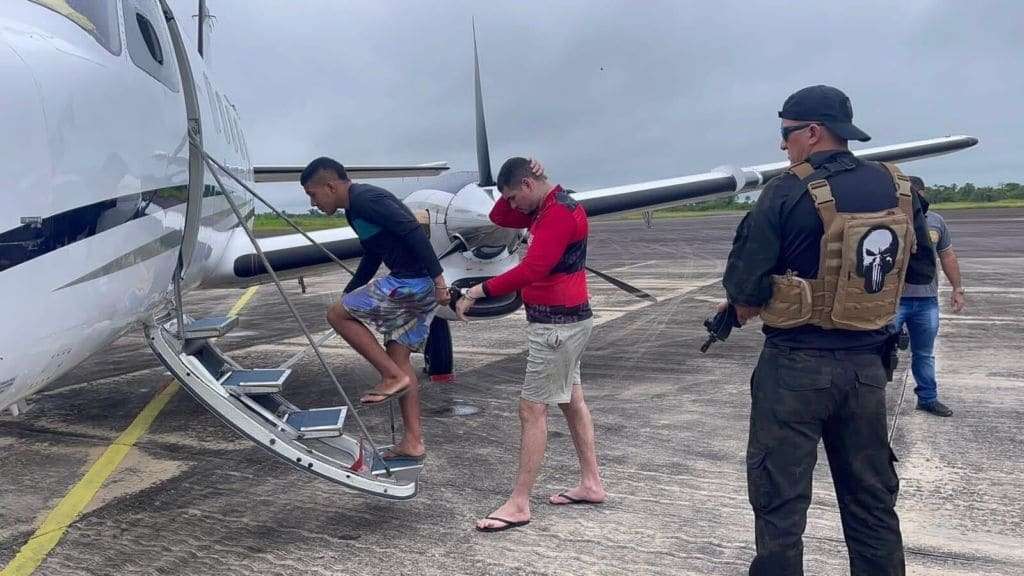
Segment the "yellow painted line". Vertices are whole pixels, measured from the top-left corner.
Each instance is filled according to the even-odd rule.
[[[26,576],[32,573],[42,562],[51,549],[56,545],[70,525],[90,502],[108,477],[118,466],[136,442],[149,428],[157,416],[178,389],[178,384],[173,381],[165,385],[126,429],[92,466],[81,480],[72,488],[49,514],[37,530],[9,564],[0,572],[0,576]]]
[[[259,286],[252,286],[245,291],[229,312],[229,316],[237,316],[241,311],[255,295],[259,288]]]
[[[59,541],[69,527],[93,499],[108,477],[113,473],[141,436],[146,433],[158,415],[179,389],[178,383],[172,380],[163,386],[133,421],[104,452],[79,481],[50,512],[39,527],[9,564],[0,572],[0,576],[27,576],[33,573]],[[258,285],[248,289],[231,309],[230,314],[236,316],[256,293]]]

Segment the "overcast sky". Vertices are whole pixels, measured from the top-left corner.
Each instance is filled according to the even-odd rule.
[[[965,152],[903,166],[932,184],[961,183],[993,184],[1024,180],[1024,33],[1024,2],[906,0],[899,2],[744,1],[702,2],[667,1],[351,2],[336,0],[207,0],[217,22],[210,43],[213,77],[239,110],[255,164],[303,164],[317,155],[331,155],[346,164],[448,162],[456,169],[475,169],[471,18],[476,17],[493,170],[509,155],[540,157],[553,179],[577,190],[691,174],[725,164],[750,165],[786,159],[779,147],[777,111],[788,94],[809,84],[832,84],[852,97],[855,123],[874,137],[867,147],[954,134],[977,135],[982,144]],[[304,207],[297,185],[263,185],[269,196],[288,209]],[[195,14],[197,0],[170,0],[180,14]]]

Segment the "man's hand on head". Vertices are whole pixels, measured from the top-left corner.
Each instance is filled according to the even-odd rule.
[[[531,158],[530,161],[530,169],[534,177],[541,179],[546,179],[546,174],[545,174],[543,165],[535,159]]]

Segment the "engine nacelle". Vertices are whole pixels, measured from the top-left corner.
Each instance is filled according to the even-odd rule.
[[[496,191],[492,188],[481,188],[474,183],[466,186],[456,194],[437,190],[422,190],[415,192],[404,200],[427,230],[430,241],[443,267],[446,283],[462,290],[505,272],[520,263],[523,231],[497,227],[488,218],[495,201]],[[472,319],[491,319],[512,313],[523,304],[517,293],[495,298],[485,298],[477,301],[466,315]],[[438,316],[451,320],[456,319],[453,311],[445,308],[438,311]]]
[[[445,224],[448,236],[462,241],[466,250],[475,251],[479,249],[498,252],[520,241],[522,231],[498,227],[490,221],[489,214],[496,202],[498,193],[495,187],[481,187],[474,182],[462,188],[454,197],[447,208]]]

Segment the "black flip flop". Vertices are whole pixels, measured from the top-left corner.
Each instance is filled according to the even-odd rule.
[[[418,456],[411,455],[394,452],[389,449],[385,453],[380,455],[381,459],[389,463],[402,461],[406,461],[418,464],[422,463],[426,458],[426,453]]]
[[[576,498],[569,496],[566,492],[562,492],[555,497],[563,498],[567,502],[555,503],[549,500],[549,504],[556,506],[573,505],[597,505],[602,503],[602,502]]]
[[[494,527],[476,527],[476,530],[480,532],[498,532],[520,527],[524,526],[530,523],[530,520],[515,522],[503,518],[492,516],[487,516],[485,520],[494,520],[502,523],[505,525]]]
[[[372,391],[367,392],[368,395],[379,397],[379,400],[371,401],[360,401],[362,406],[369,406],[382,404],[392,399],[398,399],[409,390],[410,386],[405,387],[392,393],[380,393]]]

